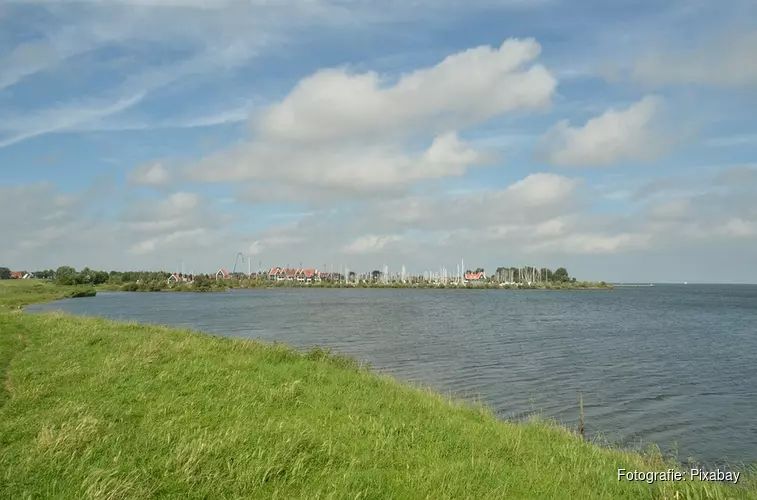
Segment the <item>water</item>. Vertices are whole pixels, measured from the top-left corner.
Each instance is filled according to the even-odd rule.
[[[610,442],[634,448],[656,442],[665,451],[676,450],[681,461],[690,457],[708,464],[734,464],[757,461],[757,286],[676,285],[596,291],[542,291],[355,289],[309,289],[237,290],[226,293],[112,293],[32,307],[32,311],[61,309],[70,313],[189,327],[228,336],[285,342],[298,347],[318,345],[357,357],[403,380],[430,385],[443,392],[485,401],[503,418],[518,418],[537,412],[573,426],[577,425],[579,393],[583,393],[587,434],[599,433]]]

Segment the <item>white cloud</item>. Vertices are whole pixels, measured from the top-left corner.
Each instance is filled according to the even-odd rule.
[[[251,50],[238,50],[230,52],[228,48],[219,49],[211,48],[205,52],[176,64],[149,70],[128,78],[108,97],[101,97],[73,102],[60,106],[5,119],[0,125],[0,131],[6,131],[5,137],[0,136],[0,149],[28,139],[53,132],[108,129],[108,125],[101,125],[104,119],[122,113],[138,104],[151,93],[182,79],[193,75],[211,72],[223,65],[239,65],[253,55]],[[223,64],[219,63],[219,58],[224,60]],[[191,122],[182,125],[193,125]]]
[[[86,53],[98,46],[108,44],[123,38],[131,28],[130,24],[121,18],[115,21],[111,19],[107,26],[103,23],[104,19],[93,19],[85,23],[77,22],[75,26],[65,25],[59,29],[46,32],[44,37],[16,45],[12,50],[5,54],[0,54],[0,91],[17,84],[26,78],[56,67],[75,57]]]
[[[95,93],[61,102],[49,103],[37,98],[34,108],[22,112],[0,109],[4,117],[0,125],[0,149],[40,135],[56,132],[100,130],[122,130],[158,127],[185,127],[207,126],[240,121],[245,107],[205,116],[155,120],[155,124],[137,120],[110,123],[110,119],[135,107],[151,94],[175,83],[219,76],[240,66],[270,47],[278,36],[274,28],[258,29],[264,22],[255,16],[242,16],[235,21],[233,5],[205,14],[178,9],[137,9],[108,3],[95,7],[79,3],[63,8],[56,4],[46,7],[54,15],[46,17],[57,21],[40,25],[46,35],[19,46],[7,54],[0,53],[0,90],[23,83],[24,78],[43,73],[48,80],[58,78],[54,71],[59,69],[109,72],[108,62],[98,62],[94,55],[99,48],[116,46],[139,61],[145,46],[151,45],[154,51],[179,49],[188,56],[176,62],[137,67],[118,86],[103,88]]]
[[[621,161],[648,161],[656,158],[663,153],[668,144],[661,132],[654,127],[654,120],[662,102],[660,98],[649,96],[623,110],[610,109],[600,116],[590,119],[583,127],[571,127],[568,120],[560,121],[546,133],[543,139],[543,146],[546,157],[553,164],[564,166],[582,165],[587,166],[609,165]]]
[[[525,68],[539,56],[541,48],[533,39],[518,40],[509,39],[498,48],[482,46],[449,56],[439,64],[404,75],[393,85],[387,85],[377,73],[350,74],[341,69],[322,70],[300,82],[284,101],[270,108],[259,118],[256,129],[268,138],[302,142],[361,137],[402,135],[414,133],[419,127],[436,129],[437,133],[479,122],[487,118],[518,109],[542,108],[548,106],[558,81],[540,64]]]
[[[504,193],[504,197],[513,200],[524,207],[546,205],[557,203],[571,198],[580,181],[553,173],[536,173],[528,176],[524,179],[513,184],[506,189]]]
[[[550,173],[535,173],[502,189],[495,189],[443,196],[413,196],[375,202],[361,208],[360,212],[365,219],[360,223],[365,227],[387,232],[400,228],[430,231],[454,228],[485,228],[510,224],[518,227],[534,225],[549,219],[574,212],[580,207],[581,191],[581,181]]]
[[[211,246],[209,239],[208,229],[204,228],[196,228],[192,229],[176,231],[155,237],[143,240],[131,247],[130,252],[136,255],[143,255],[151,253],[157,249],[174,248],[191,245],[197,247],[204,247]]]
[[[12,133],[0,137],[0,149],[40,135],[67,130],[80,124],[100,119],[104,117],[119,113],[130,108],[142,100],[145,96],[144,91],[135,94],[122,97],[114,101],[101,100],[84,102],[71,106],[66,107],[50,108],[42,112],[30,113],[25,117],[13,117],[0,126],[0,130],[12,128]]]
[[[129,182],[139,185],[159,187],[166,186],[170,181],[170,174],[160,161],[139,166],[129,173],[127,178]]]
[[[490,157],[483,152],[476,151],[460,141],[455,134],[446,134],[435,138],[423,155],[404,154],[397,145],[383,144],[313,146],[306,150],[295,145],[253,143],[224,154],[208,158],[192,166],[188,176],[191,180],[216,182],[245,180],[258,182],[246,188],[246,198],[293,201],[321,200],[326,192],[334,196],[374,191],[385,191],[405,187],[417,181],[461,176],[472,166],[489,163]]]
[[[397,235],[377,236],[379,235],[365,235],[356,239],[343,248],[346,254],[354,254],[377,253],[387,250],[387,247],[395,243],[402,241],[402,237]]]
[[[323,70],[301,81],[283,101],[270,107],[253,120],[254,137],[252,141],[188,166],[186,170],[189,179],[209,182],[256,181],[245,190],[247,199],[298,199],[306,201],[322,198],[324,191],[336,197],[380,191],[386,193],[420,181],[462,176],[471,167],[493,163],[493,154],[475,149],[460,139],[456,131],[509,111],[543,108],[548,105],[556,85],[555,79],[540,64],[527,67],[541,52],[535,40],[506,40],[499,48],[480,47],[449,56],[437,65],[403,75],[393,84],[389,84],[374,73],[350,74],[342,69]],[[424,139],[430,141],[425,151],[418,153],[408,146]]]
[[[649,210],[650,215],[656,218],[664,220],[670,220],[681,219],[687,217],[691,210],[691,202],[689,198],[675,198],[677,199],[665,200],[660,203],[652,205]]]
[[[723,228],[725,234],[731,236],[742,237],[753,236],[757,235],[757,222],[754,220],[745,220],[741,218],[734,218],[727,221]]]
[[[697,84],[722,87],[737,87],[757,85],[757,66],[754,62],[754,55],[757,51],[757,31],[751,32],[738,32],[717,40],[711,39],[706,44],[690,46],[687,50],[675,51],[657,51],[649,53],[637,61],[632,69],[631,76],[642,83],[653,85],[680,84]]]
[[[296,263],[321,268],[324,261],[358,270],[370,270],[387,263],[392,269],[404,263],[413,271],[454,264],[463,256],[467,263],[489,267],[499,265],[566,265],[571,271],[575,262],[586,262],[583,273],[577,268],[579,278],[598,261],[581,261],[583,255],[602,260],[617,275],[593,276],[602,279],[629,279],[634,275],[623,264],[628,259],[674,251],[699,252],[733,252],[757,244],[757,183],[752,177],[725,184],[713,182],[723,169],[704,181],[700,192],[666,191],[666,196],[641,199],[638,211],[620,215],[593,215],[584,209],[597,200],[591,190],[583,190],[581,181],[554,174],[534,174],[503,189],[431,196],[406,196],[380,202],[368,201],[348,209],[315,211],[291,222],[245,233],[238,232],[240,219],[233,219],[221,204],[192,192],[176,192],[156,200],[121,200],[126,204],[117,219],[94,216],[99,201],[115,202],[109,192],[100,188],[63,196],[50,184],[0,189],[0,224],[15,236],[0,240],[0,263],[15,268],[55,267],[64,265],[130,269],[159,268],[175,270],[182,260],[191,269],[211,271],[218,267],[229,267],[238,250],[268,266]],[[744,264],[750,253],[728,259]],[[23,219],[12,215],[23,211]]]
[[[548,252],[564,254],[613,254],[621,252],[634,251],[647,248],[652,235],[640,233],[625,233],[610,235],[576,233],[551,240],[534,244],[527,247],[528,251],[537,252]]]
[[[136,40],[176,48],[227,47],[227,51],[216,58],[221,67],[227,62],[223,57],[234,59],[233,51],[268,50],[283,42],[298,31],[309,26],[334,27],[403,20],[429,18],[429,5],[438,13],[463,9],[457,1],[383,2],[344,2],[340,0],[258,0],[241,2],[236,0],[5,0],[0,7],[13,11],[14,5],[29,4],[45,11],[35,23],[44,32],[39,38],[19,45],[6,54],[0,53],[0,90],[22,82],[25,78],[54,70],[78,57],[109,45],[128,46]],[[465,7],[476,5],[499,9],[531,7],[543,2],[516,0],[493,2],[489,0],[471,0]]]

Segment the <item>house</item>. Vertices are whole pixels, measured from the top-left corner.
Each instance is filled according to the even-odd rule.
[[[282,275],[283,270],[279,267],[275,267],[270,269],[268,273],[268,279],[278,281],[285,278]]]
[[[33,273],[26,273],[23,275],[23,279],[34,279],[35,277]]]
[[[177,283],[182,281],[182,280],[177,273],[173,273],[168,279],[167,281],[169,284],[173,283]]]
[[[479,272],[466,272],[464,278],[466,282],[481,282],[486,281],[486,277],[485,272],[481,271]]]
[[[222,279],[226,279],[230,277],[230,273],[226,270],[225,269],[221,269],[215,274],[215,278],[217,279],[222,278]]]
[[[302,282],[313,283],[314,279],[317,274],[317,270],[313,269],[298,269],[296,272],[296,278],[298,282]]]
[[[12,271],[11,274],[11,279],[23,279],[23,276],[26,274],[22,271]]]

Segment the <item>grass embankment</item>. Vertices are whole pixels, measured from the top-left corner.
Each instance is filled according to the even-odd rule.
[[[33,315],[4,311],[0,312],[0,342],[13,353],[9,364],[2,365],[5,394],[0,402],[0,498],[335,498],[582,498],[756,498],[755,490],[710,483],[630,483],[617,481],[617,469],[663,470],[668,467],[658,458],[605,449],[584,442],[565,429],[538,420],[527,424],[500,422],[486,409],[473,407],[372,374],[346,358],[331,356],[318,349],[302,354],[280,346],[220,338],[188,331],[50,314]]]
[[[51,301],[68,298],[86,297],[95,296],[97,291],[92,287],[82,286],[72,286],[68,287],[56,286],[53,282],[40,280],[2,280],[0,283],[0,311],[12,309],[19,309],[32,304]]]

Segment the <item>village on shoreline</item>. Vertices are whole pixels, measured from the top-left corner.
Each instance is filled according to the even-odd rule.
[[[604,282],[584,282],[570,276],[565,268],[552,269],[529,267],[501,267],[489,276],[482,267],[460,273],[460,266],[453,274],[441,267],[438,272],[410,273],[403,267],[398,273],[390,274],[386,266],[381,270],[359,273],[343,268],[338,271],[326,271],[310,268],[274,267],[266,271],[244,273],[220,269],[215,273],[192,273],[157,271],[105,271],[93,270],[86,267],[78,271],[71,266],[61,266],[57,270],[27,271],[13,271],[0,267],[0,279],[34,279],[49,280],[61,285],[92,285],[101,290],[122,291],[215,291],[240,288],[271,288],[294,287],[333,288],[467,288],[506,289],[608,289],[614,287]]]

